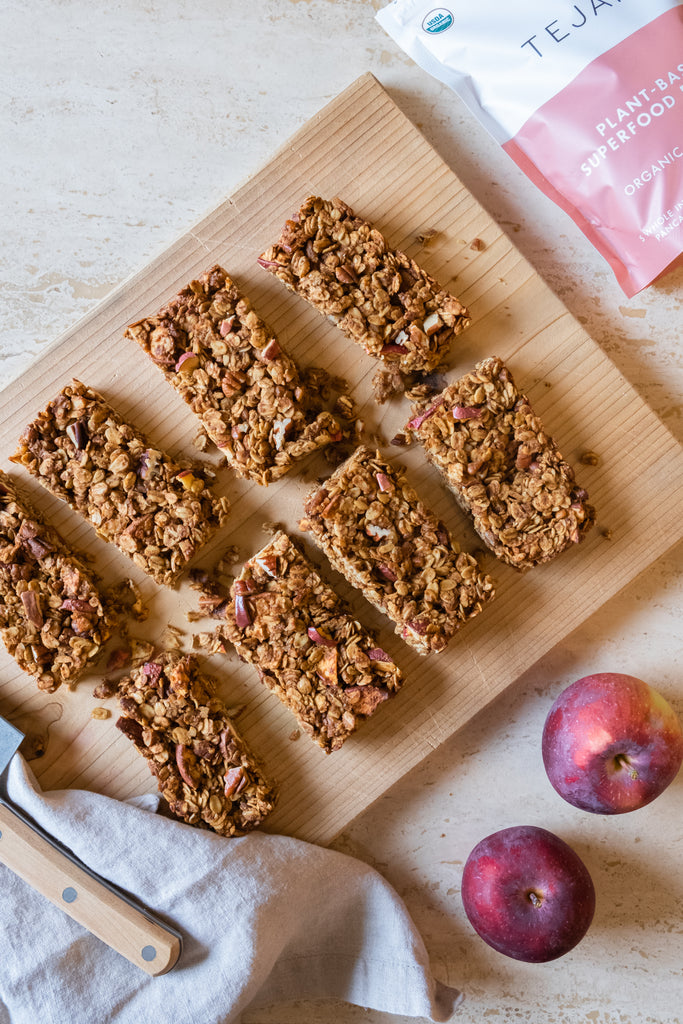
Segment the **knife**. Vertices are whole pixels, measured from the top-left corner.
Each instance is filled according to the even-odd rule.
[[[155,976],[169,972],[178,961],[182,946],[181,934],[161,921],[130,897],[99,876],[8,799],[5,784],[6,771],[24,736],[16,727],[0,716],[0,861],[35,889],[93,934],[148,974]]]

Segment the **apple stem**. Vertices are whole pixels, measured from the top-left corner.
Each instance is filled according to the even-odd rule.
[[[528,898],[529,900],[535,908],[539,908],[542,904],[542,901],[536,893],[531,890],[528,894]]]
[[[615,757],[615,762],[618,769],[625,768],[633,781],[637,780],[639,776],[637,771],[630,762],[627,756],[623,754],[620,754]]]

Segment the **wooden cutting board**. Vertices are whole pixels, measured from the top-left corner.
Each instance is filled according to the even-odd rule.
[[[309,194],[339,195],[467,303],[474,324],[453,346],[449,380],[490,354],[504,358],[569,461],[576,465],[587,449],[599,454],[597,466],[577,465],[577,476],[597,508],[597,525],[585,542],[549,565],[520,576],[488,555],[484,563],[497,581],[497,599],[456,637],[445,654],[422,658],[400,642],[385,619],[327,568],[322,569],[405,672],[405,687],[337,753],[327,756],[305,736],[294,739],[295,721],[260,684],[254,670],[231,654],[213,656],[206,665],[219,679],[221,696],[239,711],[237,724],[281,786],[281,800],[267,828],[324,844],[389,787],[682,537],[683,453],[673,437],[371,75],[363,75],[300,130],[255,176],[169,249],[116,290],[3,393],[0,459],[67,538],[89,552],[107,584],[131,575],[141,584],[152,611],[147,623],[131,625],[132,634],[157,642],[167,622],[183,629],[186,650],[191,648],[193,631],[211,629],[211,621],[187,622],[198,596],[184,583],[176,591],[160,588],[135,571],[124,556],[97,539],[89,526],[7,461],[25,424],[74,376],[95,387],[164,449],[193,456],[198,422],[139,348],[122,337],[127,324],[156,309],[214,261],[224,265],[301,365],[318,364],[350,381],[369,435],[375,435],[407,467],[412,483],[469,550],[480,545],[471,527],[417,447],[400,450],[387,444],[410,416],[405,398],[378,407],[370,383],[378,365],[255,263],[256,256],[278,236],[281,225]],[[80,787],[122,798],[156,789],[146,764],[115,727],[116,701],[96,701],[91,692],[103,675],[94,671],[71,691],[42,694],[2,650],[0,654],[0,710],[45,748],[30,764],[45,788]],[[198,561],[212,565],[227,545],[236,544],[243,561],[267,540],[262,524],[277,521],[297,536],[303,497],[326,466],[321,459],[267,489],[236,479],[229,469],[219,471],[217,489],[232,499],[232,519]],[[109,720],[93,720],[90,713],[97,704],[112,708]],[[437,231],[426,245],[420,235]]]

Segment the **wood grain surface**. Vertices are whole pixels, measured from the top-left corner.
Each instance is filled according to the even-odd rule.
[[[25,424],[74,376],[95,387],[167,452],[192,456],[199,424],[140,349],[122,337],[126,325],[161,306],[192,278],[217,261],[234,277],[301,366],[318,365],[349,380],[369,434],[407,467],[410,480],[468,550],[480,547],[475,533],[417,447],[399,450],[387,444],[409,417],[410,405],[402,398],[378,407],[370,385],[378,364],[256,264],[256,256],[278,236],[281,225],[309,194],[339,195],[459,296],[472,312],[473,324],[453,345],[448,381],[490,354],[504,358],[597,507],[597,524],[586,540],[554,562],[522,576],[487,555],[483,564],[498,582],[495,602],[458,634],[445,653],[424,659],[402,644],[385,620],[330,570],[309,544],[308,551],[365,624],[375,629],[406,675],[405,686],[339,751],[328,757],[306,737],[293,738],[297,723],[234,653],[207,658],[206,668],[219,680],[220,693],[238,713],[238,726],[280,785],[280,801],[266,828],[323,844],[589,616],[682,538],[683,451],[659,420],[377,82],[370,74],[361,77],[310,121],[250,180],[58,341],[1,396],[0,462],[72,544],[86,550],[107,585],[131,575],[140,583],[152,612],[146,624],[131,623],[132,634],[157,642],[166,622],[183,629],[186,649],[191,649],[193,631],[211,629],[212,622],[189,623],[186,612],[197,608],[197,594],[183,582],[176,591],[158,587],[135,570],[124,556],[97,538],[90,527],[7,460]],[[116,701],[97,701],[91,694],[103,671],[92,672],[73,689],[43,695],[2,649],[0,653],[0,712],[29,734],[35,755],[29,763],[45,788],[81,787],[121,798],[156,789],[145,762],[115,727]],[[319,457],[268,489],[237,479],[226,467],[218,470],[217,489],[232,499],[232,517],[196,564],[210,566],[234,543],[243,561],[267,540],[264,523],[278,522],[297,537],[304,494],[328,467]],[[109,720],[93,720],[90,712],[100,703],[112,709]],[[598,466],[577,465],[586,449],[599,453]],[[426,246],[418,237],[431,229],[437,233]]]

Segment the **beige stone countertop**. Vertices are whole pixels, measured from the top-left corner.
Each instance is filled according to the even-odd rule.
[[[1,116],[0,175],[0,387],[13,379],[106,294],[232,192],[300,126],[363,72],[372,72],[671,430],[681,438],[683,268],[628,300],[607,266],[568,218],[535,189],[447,88],[430,78],[397,49],[373,18],[381,0],[271,0],[247,5],[239,0],[114,0],[6,0],[0,7],[0,102]],[[463,1024],[575,1024],[673,1024],[681,1019],[683,996],[683,772],[660,799],[636,813],[611,818],[585,814],[567,805],[553,792],[543,770],[539,738],[553,698],[572,681],[592,671],[624,671],[654,684],[683,716],[681,548],[657,562],[348,827],[334,845],[376,866],[403,896],[424,938],[438,977],[466,993],[456,1019]],[[504,957],[485,946],[468,925],[460,899],[461,872],[469,851],[485,835],[512,824],[536,824],[557,832],[579,851],[593,875],[598,895],[596,918],[586,938],[570,954],[548,965],[527,965]],[[245,1014],[246,1024],[387,1024],[404,1020],[355,1007],[302,1002]]]

